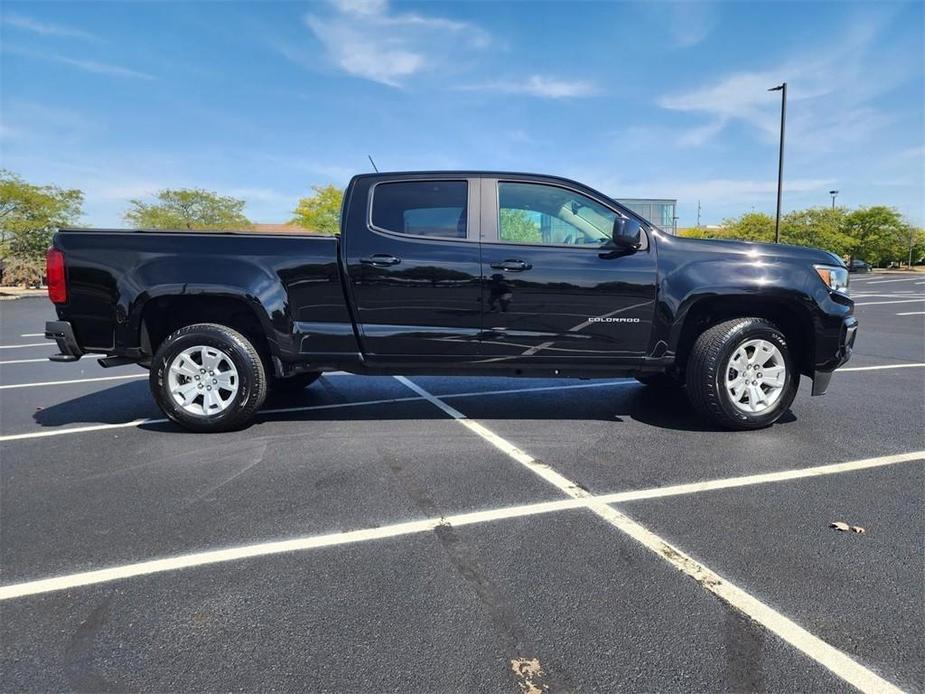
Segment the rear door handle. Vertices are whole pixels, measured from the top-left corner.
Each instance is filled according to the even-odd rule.
[[[522,260],[514,259],[510,259],[500,262],[490,264],[491,269],[513,272],[517,272],[526,271],[532,269],[532,265]]]
[[[380,266],[390,266],[399,264],[401,262],[400,258],[394,256],[383,254],[376,254],[372,256],[360,259],[360,263],[367,265]]]

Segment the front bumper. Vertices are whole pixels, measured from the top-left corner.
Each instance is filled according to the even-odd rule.
[[[849,360],[854,347],[858,326],[858,320],[852,316],[848,316],[843,319],[837,349],[833,359],[824,370],[818,370],[814,371],[812,396],[823,395],[826,391],[834,370],[843,365]]]
[[[84,352],[77,343],[71,324],[67,321],[47,321],[45,328],[45,339],[55,339],[60,353],[48,357],[51,361],[60,362],[71,362],[79,360],[84,354]]]

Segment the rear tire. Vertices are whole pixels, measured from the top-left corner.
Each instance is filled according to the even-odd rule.
[[[311,385],[320,378],[322,372],[306,372],[283,378],[275,377],[271,379],[269,388],[271,392],[290,393],[298,392]]]
[[[692,406],[706,418],[725,428],[743,430],[765,428],[777,421],[790,406],[796,394],[799,378],[784,334],[767,320],[753,317],[744,317],[726,321],[709,328],[697,338],[690,354],[686,370],[687,393]]]
[[[151,390],[158,405],[168,418],[185,428],[197,432],[221,432],[243,428],[249,424],[266,398],[268,383],[261,358],[252,343],[237,331],[222,325],[202,323],[183,327],[172,334],[160,345],[151,363],[149,382]]]

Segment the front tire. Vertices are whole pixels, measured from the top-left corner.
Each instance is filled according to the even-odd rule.
[[[203,323],[183,327],[172,334],[160,345],[152,361],[149,383],[156,402],[168,418],[189,430],[199,432],[220,432],[243,428],[249,424],[266,398],[268,383],[261,358],[252,343],[237,331],[223,325]]]
[[[705,417],[725,428],[744,430],[765,428],[777,421],[787,410],[795,397],[799,381],[786,338],[776,326],[762,318],[745,317],[726,321],[709,328],[697,338],[689,356],[686,372],[687,393],[692,406]]]

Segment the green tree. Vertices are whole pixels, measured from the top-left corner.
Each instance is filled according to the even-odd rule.
[[[73,224],[79,219],[82,213],[83,193],[75,189],[64,189],[51,185],[40,186],[25,182],[21,177],[7,170],[0,171],[0,255],[13,257],[26,263],[43,263],[45,253],[51,242],[51,238],[56,228]]]
[[[925,228],[917,228],[912,231],[911,236],[911,258],[913,264],[918,264],[925,256]]]
[[[702,227],[694,227],[684,230],[681,235],[694,238],[740,240],[759,242],[774,242],[774,218],[764,213],[750,212],[735,218],[726,219],[719,228],[709,229]]]
[[[156,202],[150,203],[138,200],[131,200],[129,209],[124,212],[123,219],[134,228],[203,230],[226,230],[247,228],[252,225],[243,212],[246,201],[201,189],[164,189],[155,194]]]
[[[852,260],[856,257],[861,258],[870,263],[877,264],[892,260],[899,261],[904,260],[908,254],[910,229],[897,210],[885,206],[876,206],[867,208],[860,208],[845,216],[844,231],[850,238],[849,256]]]
[[[340,233],[340,217],[344,191],[332,185],[325,186],[312,186],[314,194],[300,199],[294,212],[294,217],[291,222],[306,229],[327,235],[334,235]]]
[[[845,227],[846,213],[840,208],[819,207],[790,212],[781,219],[781,242],[789,244],[821,248],[843,257],[849,255],[852,245],[852,240]]]
[[[774,242],[775,232],[775,219],[768,214],[757,212],[748,212],[737,218],[724,220],[717,238],[726,238],[768,243]]]
[[[527,211],[518,209],[500,209],[500,230],[501,238],[505,241],[531,243],[542,243],[543,241],[539,223],[530,217]]]

